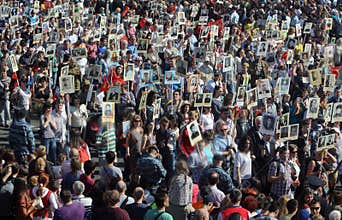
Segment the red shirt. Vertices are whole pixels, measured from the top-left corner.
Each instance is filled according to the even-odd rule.
[[[94,180],[88,176],[84,173],[82,175],[81,173],[80,180],[85,186],[84,194],[86,195],[90,195],[88,194],[90,193],[92,189],[94,184]]]
[[[229,207],[225,209],[221,212],[222,218],[223,219],[228,219],[229,216],[234,213],[239,213],[241,215],[241,219],[244,220],[248,220],[249,218],[249,214],[248,210],[245,209],[240,206],[232,206],[230,207]]]

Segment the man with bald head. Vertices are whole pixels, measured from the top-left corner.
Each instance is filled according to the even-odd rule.
[[[116,191],[117,189],[120,194],[120,200],[118,204],[119,207],[123,209],[125,209],[126,205],[132,204],[134,203],[134,199],[132,197],[128,196],[125,194],[127,189],[126,183],[124,181],[120,180],[117,184],[116,187]]]
[[[138,187],[134,189],[133,195],[135,202],[132,204],[127,205],[126,208],[125,208],[129,215],[131,219],[142,220],[143,220],[147,210],[151,208],[149,205],[143,203],[144,197],[144,192],[143,188],[139,187]]]

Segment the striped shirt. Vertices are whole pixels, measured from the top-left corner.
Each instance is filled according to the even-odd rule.
[[[99,144],[103,142],[103,140],[107,140],[107,141],[105,145],[98,148],[98,155],[99,159],[105,159],[105,154],[109,151],[113,151],[116,155],[116,135],[115,128],[111,128],[111,129],[105,131],[100,135],[97,136],[97,138],[96,143]]]

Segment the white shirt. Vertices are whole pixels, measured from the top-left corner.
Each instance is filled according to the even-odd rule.
[[[250,156],[250,153],[243,153],[239,151],[238,151],[235,156],[235,160],[234,165],[235,166],[234,173],[234,180],[238,180],[237,171],[238,167],[240,170],[241,181],[242,180],[251,178],[252,174],[252,160]]]
[[[201,124],[203,127],[201,128],[205,131],[209,130],[213,130],[214,126],[214,117],[212,113],[208,113],[210,114],[202,114],[200,118]]]

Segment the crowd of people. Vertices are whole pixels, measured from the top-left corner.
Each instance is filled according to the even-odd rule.
[[[24,220],[31,219],[79,220],[83,219],[140,220],[224,220],[246,219],[341,220],[342,190],[342,140],[340,126],[342,119],[342,90],[340,77],[342,61],[342,5],[340,0],[223,0],[149,0],[44,0],[0,1],[0,127],[9,130],[8,141],[0,150],[0,218]],[[38,134],[32,124],[39,122]]]

